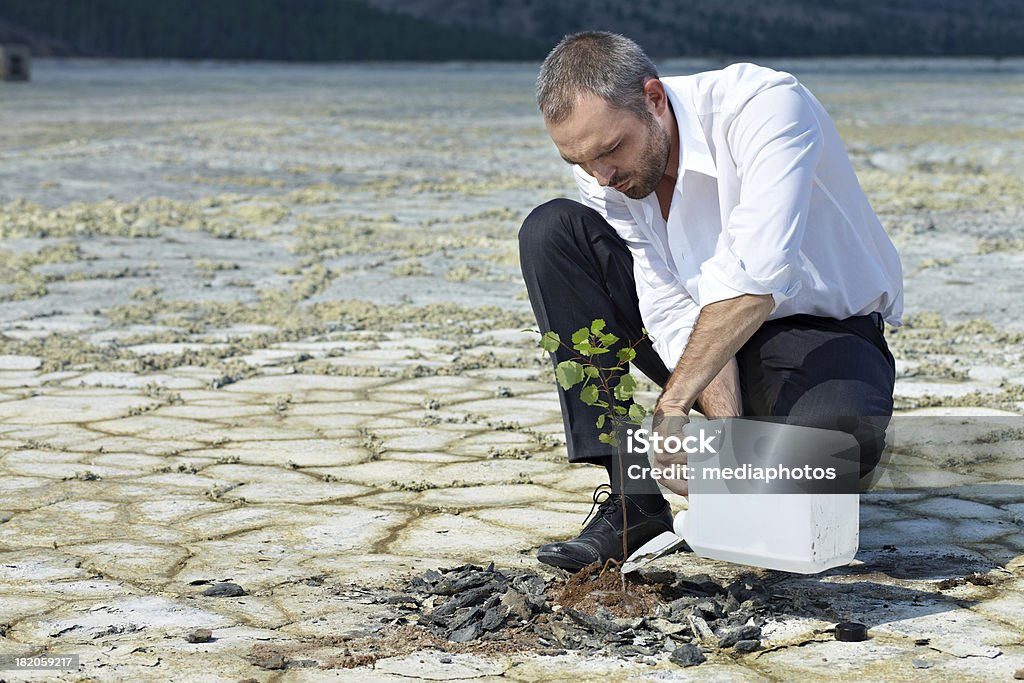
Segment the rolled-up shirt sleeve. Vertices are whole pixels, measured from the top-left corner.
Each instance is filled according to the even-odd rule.
[[[681,285],[650,240],[642,234],[624,201],[604,189],[577,166],[572,169],[579,189],[581,203],[598,211],[624,241],[631,252],[640,314],[656,351],[670,372],[674,369],[682,353],[700,310],[697,304]]]
[[[821,156],[822,136],[819,123],[800,86],[794,82],[768,88],[750,98],[737,113],[726,132],[726,140],[736,165],[740,184],[738,204],[729,215],[725,233],[726,246],[701,265],[698,293],[701,306],[747,294],[772,295],[774,304],[773,310],[800,290],[802,269],[800,249],[805,231],[817,166]]]

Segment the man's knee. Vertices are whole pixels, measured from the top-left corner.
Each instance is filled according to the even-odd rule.
[[[787,412],[785,419],[788,423],[844,432],[854,436],[860,448],[860,475],[863,479],[878,466],[886,445],[886,432],[892,412],[892,397],[874,387],[854,386],[847,384],[844,391],[834,386],[828,392],[831,396],[809,396],[809,400],[797,401]]]
[[[552,246],[573,239],[572,232],[575,224],[581,224],[580,217],[600,216],[596,212],[580,203],[566,198],[556,198],[538,206],[526,217],[519,231],[518,236],[521,255],[526,256],[537,253],[543,253]]]

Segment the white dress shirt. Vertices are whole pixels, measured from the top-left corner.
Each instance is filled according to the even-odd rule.
[[[578,166],[572,166],[582,202],[601,213],[625,241],[632,253],[640,313],[657,352],[670,370],[676,367],[701,307],[744,294],[771,294],[775,305],[769,319],[803,313],[840,319],[879,311],[889,324],[899,325],[903,307],[902,269],[899,256],[861,189],[836,128],[818,100],[790,74],[748,64],[735,64],[722,70],[662,79],[677,121],[680,141],[679,168],[667,222],[663,218],[656,194],[634,201],[611,187],[604,187]]]

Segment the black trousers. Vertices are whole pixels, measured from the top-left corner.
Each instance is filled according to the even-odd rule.
[[[786,422],[847,430],[861,443],[861,471],[864,476],[876,466],[884,446],[884,434],[893,410],[894,361],[885,341],[880,314],[840,320],[810,315],[797,315],[766,321],[737,353],[744,416],[784,418]],[[531,304],[541,332],[556,331],[566,342],[574,332],[597,318],[605,319],[608,329],[628,344],[643,336],[630,252],[624,242],[598,212],[570,199],[555,199],[536,208],[525,220],[519,233],[521,265]],[[599,442],[596,421],[602,409],[582,403],[575,388],[567,392],[557,387],[565,428],[569,461],[605,464],[613,455],[610,447]],[[671,373],[648,340],[638,346],[634,366],[662,387]],[[614,353],[592,357],[592,362],[615,366]],[[573,358],[570,352],[562,348],[551,356],[554,364]]]

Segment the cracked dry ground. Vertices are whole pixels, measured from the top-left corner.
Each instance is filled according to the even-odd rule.
[[[645,679],[650,680],[1009,680],[1024,663],[1024,429],[1024,367],[1018,293],[1024,285],[1024,245],[1017,235],[1024,188],[1024,140],[1016,126],[1024,92],[1019,72],[916,70],[792,64],[836,117],[868,195],[904,257],[908,324],[887,333],[898,365],[897,406],[911,417],[896,428],[893,475],[863,497],[861,548],[856,564],[812,578],[761,572],[779,596],[755,653],[709,650],[705,664],[681,669],[667,655],[631,659],[592,653],[524,651],[396,639],[416,614],[379,602],[427,570],[470,564],[545,573],[532,554],[539,544],[575,534],[601,476],[592,468],[568,467],[550,365],[521,329],[533,325],[518,270],[515,231],[530,206],[575,191],[534,110],[532,65],[441,67],[120,64],[39,60],[32,85],[0,94],[0,551],[0,654],[80,654],[83,668],[73,672],[1,672],[2,680],[200,681]],[[746,569],[677,553],[657,568],[729,582]],[[873,637],[862,643],[836,643],[826,630],[841,619],[865,622]],[[646,406],[655,388],[638,376]]]
[[[278,680],[440,678],[552,679],[574,675],[687,677],[666,655],[656,664],[597,655],[481,652],[451,644],[451,654],[394,641],[363,661],[346,641],[388,631],[371,586],[401,586],[413,573],[468,562],[537,571],[531,551],[542,541],[570,534],[579,523],[587,494],[600,477],[589,468],[566,468],[561,462],[558,403],[537,368],[490,367],[431,377],[428,367],[453,361],[442,341],[350,332],[341,339],[276,344],[255,375],[214,389],[215,370],[183,366],[156,375],[70,370],[44,373],[32,357],[4,357],[3,448],[0,596],[4,652],[80,653],[83,671],[59,676],[64,680]],[[741,656],[713,652],[699,674],[723,680],[808,679],[829,673],[842,678],[947,675],[967,680],[1008,679],[1024,662],[1024,581],[1020,519],[1019,486],[986,485],[985,478],[929,492],[875,493],[864,495],[860,564],[819,577],[774,576],[778,590],[807,596],[800,604],[790,602],[766,627],[763,651]],[[479,334],[473,349],[507,367],[542,362],[516,330]],[[660,565],[683,574],[709,572],[719,579],[739,574],[736,566],[675,554]],[[870,624],[873,638],[865,643],[836,643],[824,630],[846,618]],[[395,377],[358,376],[361,360],[384,357]],[[296,373],[320,356],[351,376]],[[203,595],[222,581],[240,585],[245,595]],[[210,629],[212,642],[189,643],[195,629]],[[979,572],[991,580],[938,582]]]

